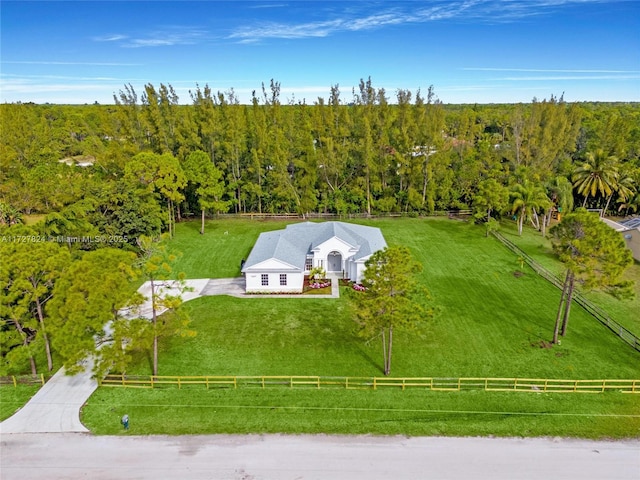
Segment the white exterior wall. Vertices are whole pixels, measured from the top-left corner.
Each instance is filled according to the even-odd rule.
[[[285,263],[274,259],[270,259],[255,265],[245,272],[246,293],[257,292],[277,292],[302,293],[304,274],[291,265]],[[280,285],[280,274],[287,274],[287,285]],[[268,275],[268,285],[262,285],[262,274]]]
[[[361,283],[366,269],[365,262],[371,257],[366,257],[355,262],[356,270],[356,272],[355,277],[352,277],[356,283]]]
[[[342,256],[342,265],[340,271],[344,271],[347,270],[346,265],[346,260],[354,254],[358,250],[345,242],[335,237],[334,237],[313,248],[314,260],[314,267],[320,266],[328,271],[328,255],[332,252],[339,252]]]
[[[286,272],[287,278],[287,286],[280,285],[280,274],[285,272],[250,271],[245,273],[246,285],[246,293],[259,292],[277,292],[300,293],[302,292],[304,274],[300,272]],[[262,275],[264,274],[268,275],[269,283],[266,287],[262,285]]]

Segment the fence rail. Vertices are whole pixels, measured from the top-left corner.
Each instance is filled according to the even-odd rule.
[[[204,386],[208,389],[217,388],[258,388],[265,389],[282,387],[289,388],[333,388],[377,390],[384,388],[395,388],[403,390],[419,388],[435,391],[457,391],[480,390],[497,392],[501,391],[563,393],[600,393],[612,390],[628,393],[640,393],[640,380],[621,380],[617,379],[583,380],[522,378],[490,378],[478,377],[456,378],[416,377],[341,377],[319,376],[156,376],[108,375],[100,381],[100,386],[111,387],[140,388],[187,387],[195,385]]]
[[[39,375],[30,375],[12,376],[0,376],[0,385],[11,385],[16,388],[18,384],[24,385],[45,385],[45,378],[43,373]]]
[[[579,291],[574,291],[573,296],[573,300],[597,320],[618,336],[633,348],[640,351],[640,338],[631,332],[609,316],[604,310],[588,300]],[[492,232],[496,238],[514,253],[521,257],[536,273],[544,278],[562,291],[564,281],[546,269],[523,251],[516,245],[498,232]]]
[[[414,212],[374,213],[376,214],[358,213],[348,213],[344,214],[312,212],[304,214],[292,213],[217,213],[214,218],[222,219],[237,218],[242,218],[256,220],[269,220],[267,219],[280,220],[313,219],[363,219],[386,218],[394,218],[399,217],[408,218],[443,217],[441,216],[456,217],[464,217],[472,215],[472,209],[461,209],[459,210],[450,210],[436,211],[425,214],[421,214]]]

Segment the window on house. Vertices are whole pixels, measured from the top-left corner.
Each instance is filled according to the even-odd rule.
[[[268,286],[269,282],[269,278],[268,274],[262,274],[261,277],[261,285],[264,286]]]
[[[287,274],[280,274],[279,278],[280,280],[280,286],[286,286],[287,284]]]
[[[305,270],[309,271],[313,269],[313,258],[312,256],[308,256],[306,257],[305,266]]]

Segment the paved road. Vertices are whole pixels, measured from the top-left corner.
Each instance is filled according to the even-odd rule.
[[[447,480],[451,479],[526,480],[530,479],[631,480],[640,478],[640,441],[614,442],[599,442],[545,439],[531,439],[366,437],[258,435],[242,436],[196,436],[98,437],[87,434],[15,434],[1,436],[0,475],[3,480],[53,480],[57,479],[126,480],[186,479],[191,480],[309,480],[318,479],[345,480],[430,479]]]

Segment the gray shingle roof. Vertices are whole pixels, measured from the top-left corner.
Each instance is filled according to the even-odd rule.
[[[320,223],[306,222],[288,225],[284,230],[271,231],[260,234],[246,262],[243,270],[249,268],[269,259],[275,259],[290,265],[302,271],[304,270],[306,257],[317,246],[332,238],[336,237],[359,250],[353,255],[356,260],[366,257],[387,246],[379,228],[333,221]]]

